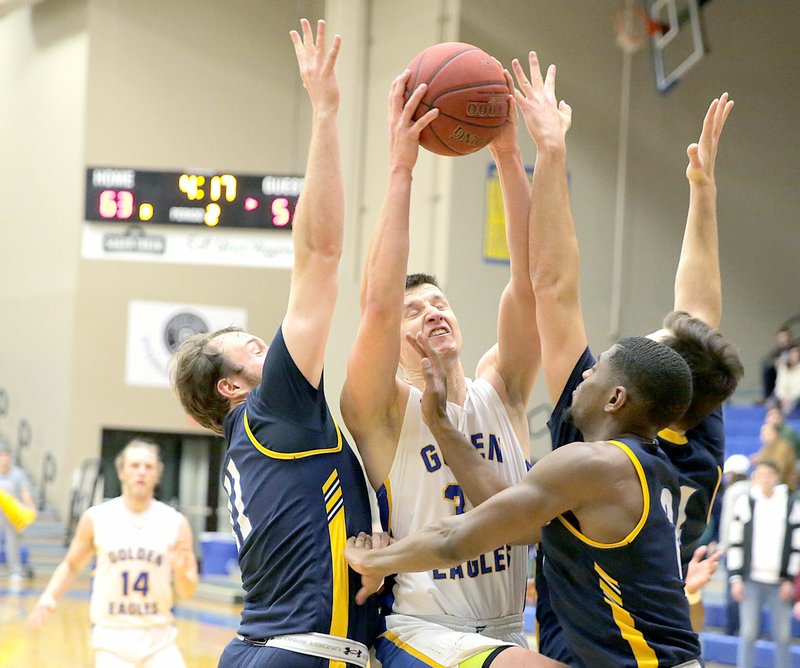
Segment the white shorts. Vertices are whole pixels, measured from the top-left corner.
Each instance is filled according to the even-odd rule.
[[[386,631],[377,638],[374,644],[372,659],[375,668],[401,668],[413,664],[413,659],[421,660],[427,665],[442,668],[455,668],[461,662],[479,653],[499,647],[513,644],[474,633],[457,631],[435,623],[406,615],[392,614],[386,617]]]
[[[175,642],[177,635],[176,626],[168,625],[149,628],[121,628],[94,626],[91,633],[91,643],[95,651],[95,668],[185,668],[185,664]]]

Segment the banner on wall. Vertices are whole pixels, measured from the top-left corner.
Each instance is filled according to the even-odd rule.
[[[486,181],[486,200],[483,243],[483,259],[488,262],[508,263],[510,258],[506,240],[506,232],[502,192],[496,165],[492,163],[488,166]],[[533,167],[525,167],[529,179],[533,173]]]
[[[170,387],[168,365],[170,358],[184,340],[195,334],[215,331],[230,326],[246,328],[247,314],[246,309],[203,305],[192,305],[164,302],[133,300],[128,304],[128,321],[125,380],[127,385],[147,387]]]
[[[243,267],[289,269],[293,266],[294,257],[291,232],[272,232],[266,235],[263,231],[235,230],[183,229],[136,225],[125,227],[92,222],[85,222],[82,239],[82,257],[86,259],[115,260],[141,262],[232,266]]]

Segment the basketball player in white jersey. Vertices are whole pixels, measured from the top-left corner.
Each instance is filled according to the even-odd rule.
[[[157,444],[137,437],[129,443],[117,457],[116,466],[122,489],[121,496],[88,509],[81,517],[66,556],[56,569],[30,616],[30,624],[38,628],[55,609],[58,601],[94,556],[96,561],[90,604],[92,640],[97,668],[181,668],[185,664],[175,643],[177,632],[172,614],[173,590],[181,597],[191,597],[198,582],[197,562],[192,550],[192,533],[187,519],[169,506],[154,499],[153,494],[163,469]]]
[[[513,103],[509,98],[509,121],[490,148],[498,168],[504,199],[512,275],[501,297],[497,321],[497,343],[479,360],[474,381],[466,377],[460,358],[462,339],[458,321],[433,277],[421,273],[406,277],[409,247],[409,213],[412,173],[419,151],[419,133],[439,112],[432,109],[415,123],[411,118],[426,88],[419,86],[404,105],[404,91],[411,73],[407,70],[393,82],[390,97],[390,179],[385,199],[371,243],[362,284],[360,328],[348,362],[348,372],[341,399],[342,414],[359,447],[370,482],[376,488],[384,527],[399,539],[442,517],[463,513],[496,493],[491,481],[502,480],[500,487],[520,481],[526,473],[529,442],[526,410],[539,364],[535,304],[529,274],[527,229],[530,185],[516,139],[516,119]],[[492,551],[452,568],[397,575],[385,632],[374,644],[378,664],[386,667],[406,665],[410,655],[436,666],[526,666],[539,657],[526,649],[522,618],[527,567],[527,548],[498,545]],[[423,420],[419,404],[424,386],[420,357],[410,340],[420,334],[439,354],[448,379],[448,414],[473,447],[443,451]]]

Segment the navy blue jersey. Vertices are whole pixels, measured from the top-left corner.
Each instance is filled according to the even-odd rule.
[[[631,437],[610,442],[624,451],[637,471],[643,494],[643,513],[637,525],[624,540],[611,544],[598,543],[583,535],[574,515],[566,512],[543,527],[544,573],[551,594],[550,599],[574,658],[571,665],[589,668],[635,668],[639,666],[673,666],[700,658],[699,638],[691,629],[688,603],[685,596],[674,526],[680,499],[678,480],[670,463],[655,441],[648,443]]]
[[[682,437],[670,430],[663,430],[659,435],[659,443],[677,473],[681,491],[677,519],[682,566],[684,571],[699,538],[705,529],[710,509],[721,478],[721,463],[724,457],[724,442],[721,406]],[[536,617],[540,651],[546,656],[570,664],[572,657],[560,629],[560,623],[551,605],[548,586],[542,575],[542,558],[537,555],[536,585],[537,591]],[[565,419],[567,411],[571,406],[573,393],[582,380],[583,373],[594,366],[596,361],[588,346],[577,362],[548,421],[553,449],[572,442],[583,441],[583,435],[572,423]]]
[[[683,436],[669,429],[662,430],[658,435],[659,444],[675,468],[681,488],[681,496],[677,524],[684,572],[699,539],[705,531],[716,494],[721,482],[724,457],[724,441],[722,407],[720,406]],[[582,380],[582,374],[596,363],[588,347],[575,366],[548,421],[553,449],[575,441],[584,441],[581,432],[565,419],[565,413],[571,405],[573,393]]]
[[[349,568],[342,553],[348,536],[371,531],[371,516],[366,485],[360,465],[333,418],[325,399],[322,381],[318,389],[309,384],[292,359],[279,329],[266,355],[261,385],[253,389],[246,400],[227,415],[223,426],[228,447],[224,471],[224,487],[228,493],[233,531],[239,550],[239,562],[245,594],[239,634],[258,640],[286,634],[318,632],[354,639],[368,645],[374,640],[375,603],[357,607],[353,599],[360,586],[360,577]]]
[[[658,435],[659,444],[677,471],[681,489],[681,497],[677,525],[684,572],[701,537],[705,531],[722,478],[722,468],[724,460],[724,441],[722,407],[720,406],[683,436],[669,429],[662,430]]]

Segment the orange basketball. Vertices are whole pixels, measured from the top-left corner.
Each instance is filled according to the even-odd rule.
[[[422,131],[420,138],[421,145],[434,153],[449,156],[467,155],[485,146],[498,134],[506,119],[508,110],[508,90],[501,66],[486,53],[473,45],[457,42],[446,42],[429,47],[418,54],[409,65],[411,74],[406,91],[406,100],[419,84],[427,83],[428,87],[416,111],[415,120],[432,108],[439,108],[439,116]]]

